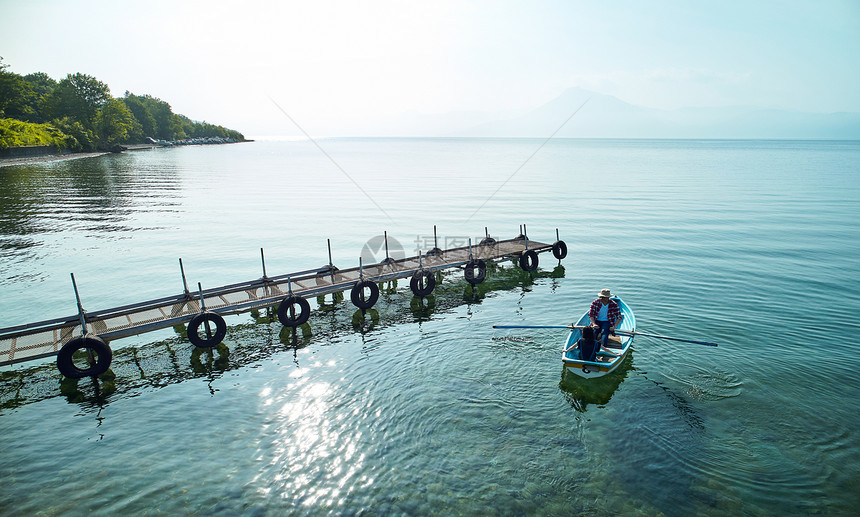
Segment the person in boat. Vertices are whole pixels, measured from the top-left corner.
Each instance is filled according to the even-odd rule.
[[[564,351],[565,353],[574,348],[578,347],[580,351],[580,358],[585,361],[596,361],[596,354],[599,348],[597,342],[594,330],[592,327],[584,327],[580,338],[576,342],[566,349]]]
[[[595,330],[599,329],[600,333],[601,347],[606,348],[610,334],[614,335],[615,328],[620,324],[623,318],[618,304],[612,298],[612,294],[610,289],[602,289],[599,294],[597,299],[593,301],[590,307],[589,314],[592,326]]]

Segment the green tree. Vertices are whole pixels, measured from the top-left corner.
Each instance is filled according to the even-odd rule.
[[[122,100],[140,124],[142,131],[142,137],[148,137],[157,138],[158,132],[156,121],[153,116],[149,111],[147,106],[142,100],[142,98],[130,93],[126,90],[125,96]]]
[[[30,112],[29,121],[38,123],[45,122],[48,120],[44,115],[42,107],[43,107],[44,99],[51,94],[58,84],[58,82],[43,72],[37,72],[23,76],[24,81],[28,83],[34,94],[29,103],[28,114]]]
[[[9,67],[3,61],[2,55],[0,58],[0,118],[4,117],[5,110],[16,94],[15,81],[12,73],[5,71]]]
[[[239,141],[244,141],[244,136],[240,133],[236,131],[227,129],[222,126],[212,124],[205,122],[196,122],[182,115],[177,115],[182,122],[184,131],[187,136],[195,138],[202,137],[214,137],[227,138]]]
[[[58,82],[43,72],[37,72],[25,75],[23,79],[29,83],[33,91],[40,97],[51,93],[57,86]]]
[[[71,138],[71,142],[69,149],[75,152],[86,152],[96,150],[96,137],[94,133],[86,128],[79,122],[71,120],[67,117],[53,121],[53,125],[63,133],[67,135]]]
[[[74,121],[80,122],[83,126],[91,130],[96,129],[96,117],[101,107],[111,98],[108,85],[89,75],[78,73],[69,75],[58,83],[51,93],[47,95],[43,107],[44,111],[43,116],[49,119],[56,119],[68,117]]]
[[[119,144],[127,143],[136,138],[139,139],[142,134],[142,129],[140,124],[129,109],[128,109],[123,101],[116,99],[111,99],[104,103],[97,116],[97,126],[101,146],[104,148],[111,148]]]
[[[30,85],[23,77],[18,74],[7,71],[8,66],[2,60],[0,56],[0,118],[5,117],[29,121],[33,119],[36,114],[34,108],[37,98]]]
[[[138,98],[144,104],[156,123],[156,133],[155,138],[166,140],[172,140],[185,138],[181,119],[177,115],[173,113],[170,105],[166,102],[149,95],[144,95]]]
[[[45,100],[51,94],[58,84],[58,82],[43,72],[38,72],[25,75],[24,80],[28,82],[35,95],[35,98],[32,104],[32,110],[34,114],[33,122],[45,122],[48,120],[45,116],[43,108]]]
[[[4,124],[5,146],[33,145],[20,142],[47,142],[60,148],[86,151],[100,147],[107,148],[117,144],[142,141],[145,136],[166,140],[176,140],[191,137],[220,137],[243,141],[242,133],[204,122],[195,122],[184,116],[174,113],[168,103],[150,95],[136,96],[127,91],[123,99],[113,99],[108,86],[95,78],[82,73],[70,74],[58,82],[41,71],[23,76],[7,71],[8,67],[0,56],[0,118],[9,117]],[[13,121],[29,122],[31,125],[13,123]]]

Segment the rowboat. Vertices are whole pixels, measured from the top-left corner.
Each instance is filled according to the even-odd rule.
[[[582,333],[581,328],[590,325],[590,320],[588,311],[573,325],[567,338],[562,347],[562,359],[565,371],[569,371],[583,378],[594,378],[604,376],[614,371],[622,364],[629,354],[635,331],[635,317],[631,309],[618,297],[611,298],[618,304],[623,318],[621,323],[617,330],[619,335],[610,336],[607,348],[608,352],[601,349],[597,354],[595,361],[586,361],[581,359],[579,347],[575,347],[566,352],[563,352],[579,340]]]

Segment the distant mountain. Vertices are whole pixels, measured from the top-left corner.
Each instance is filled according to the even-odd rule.
[[[841,113],[821,114],[796,112],[781,110],[737,107],[719,108],[687,108],[675,110],[661,110],[631,105],[615,97],[571,87],[558,97],[528,113],[507,119],[487,121],[459,130],[452,130],[450,136],[491,137],[548,137],[558,130],[555,137],[626,138],[713,138],[836,139],[860,139],[860,113]],[[438,122],[434,129],[438,130],[442,122]]]
[[[389,119],[377,120],[369,130],[375,136],[442,137],[450,136],[466,128],[470,128],[482,125],[491,125],[501,118],[512,118],[520,114],[474,111],[461,111],[433,114],[427,114],[412,110],[401,115]],[[368,130],[356,127],[356,134],[366,134]]]

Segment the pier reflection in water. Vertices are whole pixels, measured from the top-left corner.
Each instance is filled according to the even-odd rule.
[[[563,277],[564,269],[561,265],[550,271],[526,272],[509,263],[488,265],[487,280],[473,289],[458,270],[441,273],[435,293],[423,299],[414,297],[407,286],[398,286],[396,282],[385,282],[380,290],[383,294],[375,307],[364,311],[358,310],[340,293],[319,297],[308,323],[294,329],[281,327],[275,306],[228,318],[229,332],[225,342],[211,349],[198,348],[188,343],[184,325],[176,325],[173,336],[133,346],[123,346],[121,340],[115,342],[111,369],[96,378],[65,379],[57,371],[53,360],[48,359],[36,366],[2,372],[4,382],[0,384],[0,408],[13,408],[58,396],[65,396],[69,402],[102,406],[117,397],[132,396],[144,388],[158,388],[192,379],[207,378],[211,382],[228,372],[257,363],[281,352],[292,351],[294,362],[299,365],[298,351],[314,343],[325,345],[351,333],[370,334],[394,325],[427,322],[463,305],[478,303],[493,292],[529,287],[538,279]]]

